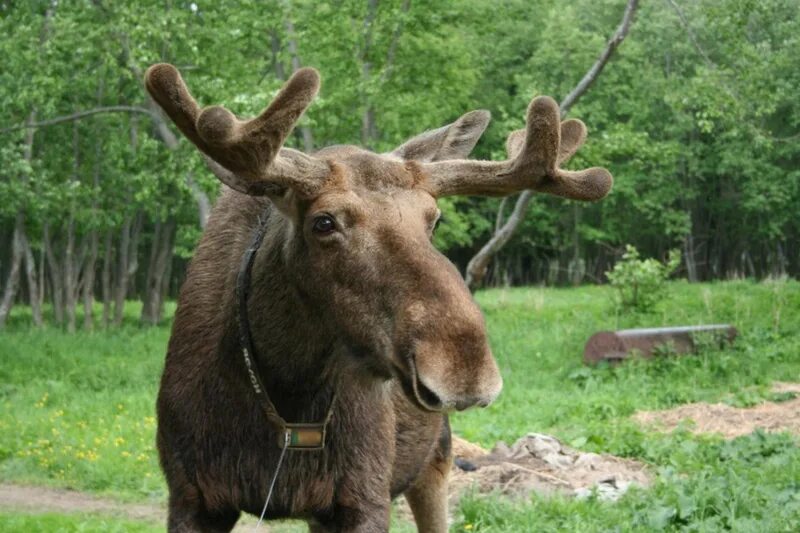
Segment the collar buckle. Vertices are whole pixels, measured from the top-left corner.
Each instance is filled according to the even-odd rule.
[[[284,433],[278,435],[278,444],[281,449],[285,448],[290,450],[311,451],[320,450],[324,450],[327,424],[327,420],[323,423],[286,423]]]

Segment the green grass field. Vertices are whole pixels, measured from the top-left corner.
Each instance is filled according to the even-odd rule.
[[[536,497],[524,503],[495,498],[466,498],[457,516],[454,531],[800,531],[800,450],[796,439],[786,434],[754,434],[729,441],[682,431],[666,434],[645,431],[629,419],[636,410],[665,408],[692,401],[723,401],[744,407],[769,397],[771,381],[800,381],[800,283],[791,281],[751,282],[740,281],[710,284],[672,283],[655,313],[617,316],[611,303],[610,287],[493,289],[477,294],[487,318],[493,349],[506,381],[501,398],[488,409],[459,413],[451,419],[456,433],[489,447],[498,440],[510,442],[530,431],[549,433],[580,449],[637,458],[651,464],[658,480],[651,489],[630,492],[617,503]],[[0,481],[74,488],[127,501],[163,502],[165,491],[154,448],[154,403],[169,327],[139,328],[132,304],[130,322],[119,329],[69,335],[53,328],[34,330],[21,309],[0,337]],[[631,362],[615,367],[584,368],[581,359],[584,342],[594,331],[623,327],[718,323],[733,322],[742,333],[734,347],[723,350],[708,349],[695,356]],[[54,530],[69,531],[150,530],[153,525],[111,522],[108,518],[0,513],[0,531]]]

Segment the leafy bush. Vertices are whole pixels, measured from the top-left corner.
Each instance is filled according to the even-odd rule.
[[[622,310],[632,310],[644,312],[651,311],[664,291],[665,282],[669,276],[678,266],[681,260],[680,252],[676,250],[670,251],[667,262],[662,263],[655,259],[641,259],[638,251],[633,245],[626,245],[626,251],[621,260],[615,264],[614,268],[606,274],[611,284],[617,291],[616,305]]]

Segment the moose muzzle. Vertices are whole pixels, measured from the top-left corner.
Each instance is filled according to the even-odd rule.
[[[458,277],[451,280],[447,291],[431,290],[428,297],[413,302],[405,308],[401,321],[404,325],[408,349],[406,353],[405,368],[405,388],[422,407],[434,411],[462,410],[474,406],[487,407],[499,394],[502,388],[502,378],[488,343],[483,316],[453,266],[445,270],[447,277],[453,274]]]

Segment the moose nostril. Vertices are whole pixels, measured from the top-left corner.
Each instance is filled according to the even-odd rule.
[[[467,398],[463,399],[456,400],[455,406],[456,410],[461,411],[468,409],[476,404],[476,400],[473,398]]]
[[[443,400],[435,393],[421,382],[421,380],[417,380],[416,391],[418,398],[424,405],[432,409],[440,409],[443,405]]]
[[[455,410],[462,411],[475,406],[482,408],[484,408],[491,404],[491,400],[484,398],[472,397],[468,397],[463,399],[457,400],[455,404]]]

